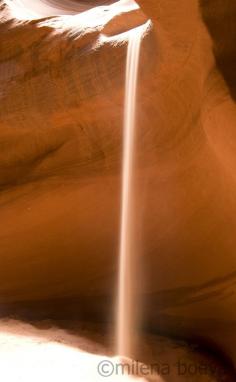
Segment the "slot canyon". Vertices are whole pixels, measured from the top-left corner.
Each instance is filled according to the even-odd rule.
[[[199,372],[161,375],[158,381],[169,382],[231,382],[235,381],[236,349],[236,74],[236,3],[232,0],[135,0],[106,1],[98,0],[0,0],[0,367],[3,371],[6,364],[4,354],[9,333],[10,362],[17,363],[20,338],[26,339],[27,358],[31,352],[28,341],[32,338],[50,348],[50,342],[64,344],[72,360],[77,348],[93,354],[91,364],[97,363],[95,353],[112,355],[117,293],[121,193],[122,148],[127,38],[129,31],[151,20],[151,26],[143,36],[140,51],[136,103],[136,165],[134,171],[134,202],[135,235],[134,252],[138,263],[133,270],[135,277],[135,311],[140,338],[131,358],[149,364],[155,361],[164,364],[187,359],[194,363],[207,362],[225,371],[224,375],[203,375]],[[76,378],[76,371],[67,381],[95,382],[96,376]],[[55,351],[61,358],[60,363],[67,362],[67,358]],[[18,381],[17,375],[3,381]]]

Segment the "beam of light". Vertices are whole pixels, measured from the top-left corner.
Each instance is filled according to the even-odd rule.
[[[5,0],[6,3],[14,10],[16,15],[24,17],[28,15],[29,18],[37,18],[54,16],[67,15],[67,14],[71,15],[80,13],[85,11],[93,7],[94,3],[90,1],[86,1],[80,0],[82,1],[68,0],[32,0]],[[102,4],[106,4],[106,1],[103,1]]]
[[[84,6],[85,3],[76,2],[75,10],[71,11],[67,1],[62,2],[64,8],[59,8],[54,5],[52,0],[45,4],[44,0],[35,0],[33,3],[32,0],[4,0],[8,7],[13,18],[24,21],[38,19],[45,17],[55,17],[60,25],[62,23],[75,25],[79,26],[80,21],[85,26],[95,26],[104,25],[115,16],[123,12],[127,12],[140,8],[134,0],[121,0],[109,5],[104,5],[92,7],[88,7]]]
[[[110,21],[116,16],[122,13],[129,12],[133,10],[138,9],[138,5],[134,2],[129,0],[122,0],[118,2],[109,6],[102,6],[93,8],[85,12],[72,16],[62,16],[49,19],[39,23],[39,26],[47,26],[55,29],[55,31],[61,31],[69,29],[76,35],[80,35],[91,30],[95,30],[99,31]]]
[[[42,13],[37,12],[31,8],[24,7],[21,0],[5,0],[11,16],[15,19],[15,22],[23,22],[38,19],[37,27],[47,27],[51,29],[53,34],[58,34],[66,32],[68,34],[73,38],[79,38],[86,34],[96,31],[101,32],[104,26],[117,16],[123,14],[139,9],[138,4],[132,0],[121,0],[106,6],[97,6],[81,13],[73,14],[65,14],[58,16],[52,15],[56,13],[53,9],[52,11],[51,17],[41,21]],[[91,49],[96,49],[106,42],[112,43],[116,39],[110,40],[103,36],[99,36],[94,42]],[[36,0],[41,4],[42,0]]]
[[[119,355],[130,356],[132,353],[132,344],[134,332],[135,321],[133,307],[134,301],[134,297],[133,293],[134,289],[134,277],[133,266],[136,260],[134,258],[134,239],[133,234],[134,230],[133,201],[134,195],[133,191],[134,171],[135,165],[134,161],[135,153],[135,126],[137,85],[140,48],[143,35],[146,28],[146,24],[129,31],[129,34],[126,66],[125,89],[124,116],[123,148],[122,169],[121,215],[120,232],[119,274],[118,297],[117,330],[117,351]]]

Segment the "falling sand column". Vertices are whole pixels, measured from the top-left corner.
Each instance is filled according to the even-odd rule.
[[[133,288],[134,290],[133,280],[135,276],[133,272],[134,257],[133,248],[134,239],[133,234],[134,230],[133,207],[133,185],[135,146],[135,125],[136,103],[137,83],[139,60],[140,47],[143,34],[146,28],[146,24],[129,31],[129,36],[126,67],[125,98],[124,109],[124,116],[122,172],[121,216],[120,234],[119,273],[118,300],[117,327],[117,355],[129,357],[132,351],[132,345],[135,322],[133,308]]]

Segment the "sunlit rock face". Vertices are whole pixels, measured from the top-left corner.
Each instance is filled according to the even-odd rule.
[[[26,1],[1,1],[0,68],[0,188],[0,234],[1,238],[0,299],[3,313],[16,311],[26,315],[54,315],[73,314],[100,319],[109,319],[116,291],[117,279],[118,229],[119,225],[121,152],[127,31],[151,18],[154,26],[143,38],[140,61],[137,113],[137,138],[136,203],[137,219],[140,223],[137,233],[137,257],[142,265],[142,276],[138,283],[143,320],[153,329],[179,335],[211,340],[232,358],[236,360],[235,337],[236,218],[235,151],[235,106],[229,91],[229,79],[224,78],[216,65],[214,48],[217,44],[217,34],[209,33],[202,16],[207,24],[207,2],[200,8],[197,0],[139,1],[140,9],[134,3],[124,2],[108,5],[102,2],[85,4],[73,1],[49,2],[35,1],[33,6]],[[226,8],[216,2],[217,20],[223,21]]]

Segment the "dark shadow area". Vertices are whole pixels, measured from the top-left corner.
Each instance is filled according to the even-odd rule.
[[[214,53],[217,65],[225,80],[229,88],[232,97],[236,101],[236,1],[232,0],[199,0],[203,19],[213,40],[213,45]]]

